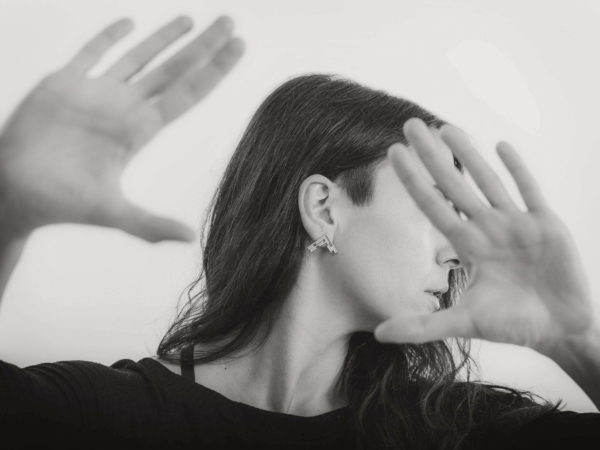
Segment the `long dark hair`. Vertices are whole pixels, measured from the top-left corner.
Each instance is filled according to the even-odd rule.
[[[257,348],[263,343],[297,278],[310,239],[302,225],[297,204],[298,190],[303,180],[311,174],[319,173],[341,184],[355,205],[367,205],[373,196],[373,170],[385,157],[388,146],[396,142],[407,143],[402,131],[403,124],[411,117],[419,117],[431,127],[440,128],[445,122],[411,101],[334,76],[317,74],[297,77],[286,82],[269,95],[253,116],[230,161],[211,202],[202,230],[203,270],[187,290],[187,300],[159,345],[157,355],[162,360],[177,363],[182,347],[201,342],[203,349],[195,351],[194,362],[206,363],[226,357],[255,343]],[[468,434],[491,424],[508,428],[540,414],[558,409],[560,404],[536,403],[532,393],[470,380],[475,363],[470,356],[470,340],[458,339],[421,344],[389,344],[376,341],[372,332],[359,331],[350,336],[347,354],[336,387],[348,401],[354,423],[358,448],[458,448]],[[443,309],[454,305],[467,285],[467,275],[461,267],[450,271],[448,292],[440,299]],[[455,166],[462,171],[461,163],[455,157]]]

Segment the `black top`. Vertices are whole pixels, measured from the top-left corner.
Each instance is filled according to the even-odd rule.
[[[349,449],[356,448],[348,407],[309,417],[268,411],[235,401],[194,381],[194,368],[190,346],[182,354],[182,376],[175,374],[154,359],[144,358],[136,362],[129,359],[120,360],[109,366],[87,361],[66,361],[40,364],[22,368],[0,360],[0,448],[121,449],[143,448],[186,449]],[[512,436],[509,448],[600,448],[600,414],[562,411],[526,424]],[[509,436],[501,436],[494,434],[477,436],[487,449]]]

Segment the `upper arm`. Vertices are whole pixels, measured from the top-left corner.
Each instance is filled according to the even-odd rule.
[[[99,433],[117,436],[132,436],[155,429],[159,419],[163,396],[157,383],[143,368],[129,360],[122,360],[111,367],[88,361],[67,361],[40,364],[23,368],[0,360],[0,435],[5,436],[16,436],[21,440],[38,439],[45,434],[50,442],[56,442],[54,438]]]

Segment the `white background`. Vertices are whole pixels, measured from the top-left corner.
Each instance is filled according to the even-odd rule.
[[[492,148],[499,139],[507,139],[517,147],[539,180],[550,203],[569,225],[579,246],[596,299],[600,290],[598,258],[600,221],[598,167],[600,163],[598,134],[600,19],[600,3],[591,1],[480,1],[337,1],[216,0],[164,1],[0,0],[0,118],[5,118],[20,99],[42,75],[64,63],[90,37],[107,24],[123,16],[133,17],[137,29],[113,50],[105,65],[164,22],[184,12],[196,21],[194,36],[219,14],[228,13],[236,20],[237,33],[247,41],[248,51],[237,68],[207,100],[160,135],[135,159],[122,180],[128,197],[155,212],[175,217],[198,229],[209,198],[251,114],[266,95],[287,78],[309,72],[336,73],[413,100],[470,132],[487,160],[496,168],[519,203],[516,188]],[[174,315],[178,297],[200,268],[200,244],[148,244],[118,231],[63,224],[42,229],[33,234],[0,307],[0,358],[23,367],[34,363],[79,359],[111,364],[121,358],[141,359],[152,354]],[[475,342],[483,379],[530,389],[550,399],[565,398],[567,410],[597,411],[581,390],[554,362],[524,347]]]

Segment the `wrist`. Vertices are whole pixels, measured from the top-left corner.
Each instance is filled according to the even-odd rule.
[[[8,198],[10,195],[10,189],[4,186],[4,180],[0,174],[0,245],[2,249],[23,243],[27,240],[34,230],[34,228],[25,226],[25,220],[21,220],[28,215],[17,208],[12,207],[13,203],[19,205],[23,202],[16,202],[12,199]]]
[[[593,326],[588,330],[580,335],[567,337],[551,352],[545,355],[554,360],[565,373],[571,377],[588,396],[595,406],[600,410],[600,326],[598,321],[595,321]]]
[[[576,334],[567,335],[561,338],[555,345],[550,348],[540,352],[554,360],[571,360],[578,356],[596,355],[600,355],[600,320],[595,319],[591,325],[583,332]],[[597,313],[593,315],[597,318]]]
[[[580,331],[567,333],[558,330],[562,329],[558,325],[546,337],[530,347],[539,353],[554,360],[568,358],[580,354],[587,354],[597,349],[600,345],[600,304],[592,298],[582,303],[587,303],[590,307],[584,312],[577,311],[579,316],[584,316],[586,319],[579,318],[579,325],[586,327]]]
[[[567,337],[564,342],[563,347],[565,349],[562,351],[572,358],[578,356],[600,356],[600,326],[597,322],[587,331],[580,335]]]
[[[25,232],[21,233],[14,230],[7,230],[3,223],[0,223],[0,261],[5,262],[6,260],[19,259],[22,252],[26,244],[31,232]]]
[[[2,205],[0,205],[0,250],[5,252],[11,248],[18,247],[22,247],[28,239],[31,234],[32,234],[33,230],[25,230],[17,229],[4,217]]]
[[[539,352],[555,361],[566,372],[570,375],[580,377],[585,376],[585,373],[589,373],[590,366],[595,366],[600,369],[600,320],[597,319],[598,315],[595,312],[594,317],[596,318],[590,326],[582,333],[567,335],[562,338],[552,347]]]

